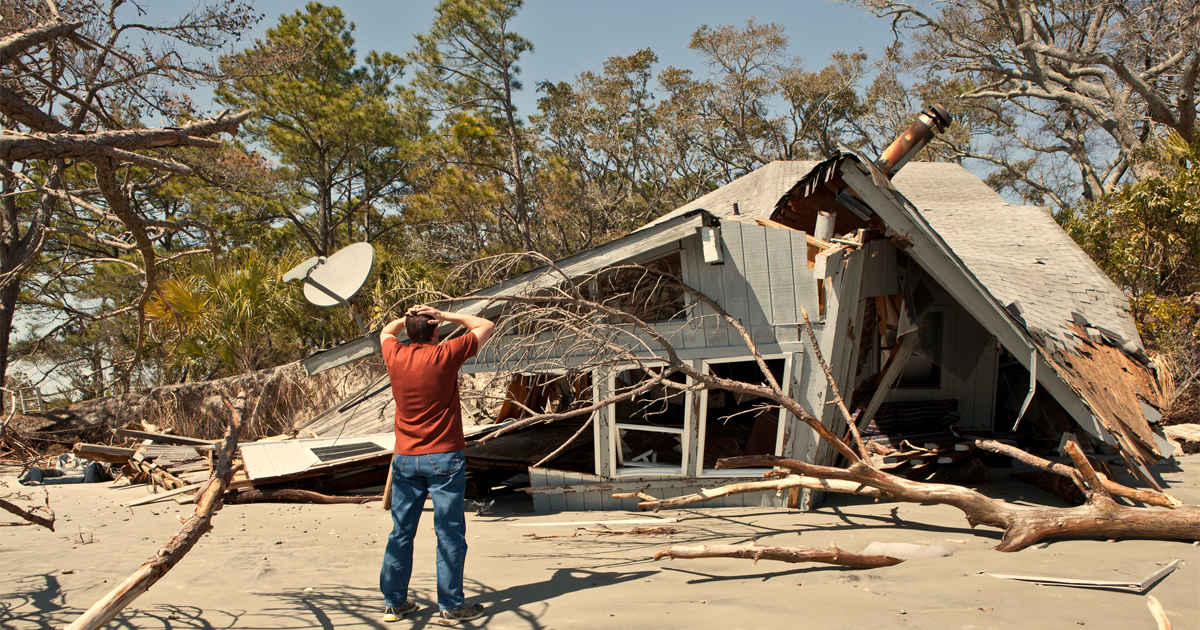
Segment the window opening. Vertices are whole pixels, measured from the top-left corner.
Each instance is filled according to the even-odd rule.
[[[613,425],[618,476],[646,475],[683,474],[686,468],[685,426],[687,397],[684,392],[659,384],[629,400],[614,404],[615,421]],[[662,372],[660,368],[632,368],[618,373],[614,379],[615,394],[639,387]],[[667,378],[673,382],[683,384],[687,381],[684,375],[676,373]]]
[[[665,321],[683,317],[685,302],[683,289],[676,286],[668,286],[670,280],[638,268],[622,268],[602,272],[591,282],[581,287],[582,294],[587,298],[628,313],[646,322]],[[648,269],[682,278],[682,261],[680,252],[676,251],[667,255],[641,264]]]
[[[918,332],[919,338],[898,379],[897,388],[914,389],[941,389],[943,354],[944,319],[945,312],[940,311],[929,311],[923,318]]]
[[[719,459],[736,456],[777,454],[783,413],[781,407],[768,399],[748,394],[716,389],[706,391],[705,412],[702,416],[701,443],[702,475],[738,476],[747,475],[760,475],[765,469],[715,470],[715,464]],[[757,362],[750,360],[707,364],[708,373],[716,377],[756,384],[766,385],[766,379]],[[772,358],[765,361],[769,370],[786,393],[790,379],[785,378],[789,362],[786,358]]]

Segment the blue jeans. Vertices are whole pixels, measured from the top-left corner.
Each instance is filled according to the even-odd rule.
[[[414,540],[427,493],[432,497],[437,540],[436,557],[438,604],[443,611],[464,605],[463,575],[467,545],[465,537],[465,519],[463,506],[465,483],[465,458],[462,450],[422,455],[394,455],[392,462],[392,508],[393,528],[389,536],[380,576],[380,587],[387,607],[402,607],[408,599],[408,588],[412,573]]]

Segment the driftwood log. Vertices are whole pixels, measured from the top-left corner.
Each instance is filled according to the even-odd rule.
[[[231,491],[226,494],[224,502],[228,504],[243,504],[267,502],[284,502],[326,504],[361,504],[381,500],[381,495],[361,496],[332,496],[310,491],[298,489],[277,489],[275,490],[245,490]]]
[[[246,396],[243,391],[231,407],[231,416],[225,436],[217,451],[219,459],[208,482],[197,491],[195,512],[183,525],[179,531],[133,574],[92,606],[76,621],[67,626],[67,630],[94,630],[104,626],[115,616],[160,579],[187,554],[201,537],[211,529],[211,520],[214,512],[222,506],[222,497],[233,473],[232,459],[236,450],[237,437],[245,407]]]
[[[819,479],[797,475],[790,475],[780,479],[744,482],[702,490],[698,493],[659,500],[640,492],[612,494],[613,498],[624,499],[638,498],[643,500],[638,506],[643,509],[651,509],[656,512],[662,509],[670,509],[731,495],[751,492],[772,491],[780,492],[796,488],[800,488],[841,493],[854,494],[878,498],[882,495],[878,489],[847,481]]]
[[[814,562],[866,569],[892,566],[901,563],[902,559],[881,555],[866,555],[842,551],[832,544],[829,549],[807,548],[793,548],[760,546],[753,543],[747,545],[707,545],[696,547],[688,547],[678,546],[656,553],[654,557],[656,561],[665,557],[683,559],[711,558],[715,557],[752,559],[756,564],[759,559],[773,560],[791,563]]]

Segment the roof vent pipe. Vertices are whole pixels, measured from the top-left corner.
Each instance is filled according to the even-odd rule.
[[[947,109],[940,104],[934,104],[921,113],[908,129],[893,141],[880,158],[876,164],[890,179],[938,133],[944,132],[953,121]]]
[[[813,235],[817,239],[828,242],[833,237],[835,222],[835,216],[833,212],[821,210],[818,214]]]

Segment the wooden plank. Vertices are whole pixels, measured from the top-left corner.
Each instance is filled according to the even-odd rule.
[[[839,244],[822,251],[816,256],[812,270],[813,278],[819,280],[825,279],[840,272],[846,255],[852,248],[843,244]]]
[[[216,441],[206,440],[175,435],[119,428],[115,431],[117,436],[122,437],[128,437],[138,439],[148,439],[158,444],[190,446],[210,446],[216,443]]]
[[[822,354],[841,391],[849,394],[843,385],[846,381],[846,374],[850,369],[849,358],[858,345],[857,334],[851,335],[851,324],[860,311],[859,293],[864,259],[864,251],[858,250],[846,254],[846,262],[841,272],[831,277],[831,290],[827,310],[826,324],[820,341]],[[841,435],[845,430],[845,422],[837,405],[825,404],[818,415],[824,425],[836,435]],[[826,444],[821,444],[818,451],[815,464],[832,465],[838,457],[837,452]],[[827,386],[824,401],[833,401],[832,389]]]
[[[614,474],[615,466],[613,456],[613,421],[612,417],[613,405],[597,410],[594,423],[594,435],[595,471],[598,475],[610,477]],[[610,372],[608,368],[600,368],[592,372],[593,392],[593,403],[597,403],[611,396]]]
[[[72,448],[72,452],[80,459],[87,459],[109,463],[123,463],[129,460],[135,456],[137,450],[132,448],[114,447],[104,445],[100,445],[81,443],[76,443]]]
[[[190,492],[194,492],[200,485],[186,485],[171,490],[161,491],[157,493],[122,504],[122,507],[133,507],[155,502],[164,499]]]
[[[685,405],[685,453],[686,457],[684,474],[692,476],[699,476],[702,471],[703,460],[700,449],[701,445],[700,435],[703,424],[703,412],[706,405],[707,391],[695,391],[687,393],[687,401]],[[703,359],[691,359],[690,364],[693,369],[699,371],[704,370]],[[695,383],[689,378],[687,384],[691,385]]]
[[[700,250],[700,239],[694,235],[681,241],[683,247],[680,253],[682,280],[686,286],[700,290],[700,273],[699,266],[708,264],[702,261]],[[703,347],[707,341],[702,327],[704,321],[695,316],[700,312],[699,305],[695,305],[691,312],[688,328],[679,335],[679,347],[688,348]],[[690,305],[695,303],[696,299],[689,294],[685,294],[686,304]]]
[[[771,324],[793,324],[799,321],[798,312],[796,305],[796,282],[794,276],[794,266],[797,255],[803,260],[803,249],[798,253],[793,250],[793,244],[798,233],[793,230],[785,230],[764,228],[766,239],[766,259],[771,299]],[[811,279],[811,273],[803,274]]]

